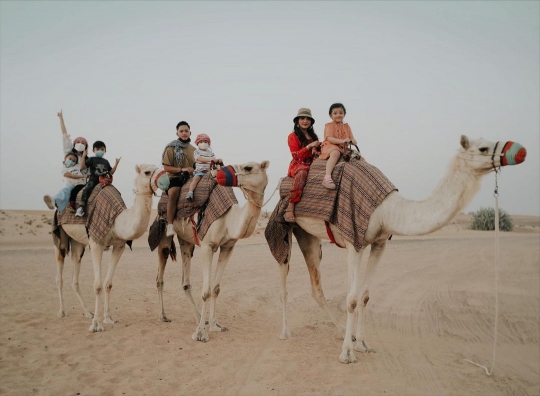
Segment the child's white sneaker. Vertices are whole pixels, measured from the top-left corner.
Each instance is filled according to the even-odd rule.
[[[83,207],[79,207],[76,212],[75,215],[77,217],[83,217],[85,214],[84,208]]]
[[[333,181],[331,177],[325,176],[325,177],[322,182],[322,185],[327,188],[332,190],[336,189],[336,186]]]
[[[172,236],[175,234],[174,228],[173,224],[168,224],[166,230],[166,235],[167,237]]]
[[[54,202],[55,202],[53,198],[49,195],[45,195],[43,198],[44,201],[47,206],[50,210],[54,210],[55,209]]]

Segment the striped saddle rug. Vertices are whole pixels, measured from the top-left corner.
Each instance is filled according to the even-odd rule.
[[[203,239],[212,223],[217,219],[226,213],[231,206],[238,203],[232,187],[225,187],[218,184],[209,172],[202,177],[194,191],[194,201],[188,201],[186,197],[189,190],[189,186],[192,180],[191,178],[182,186],[178,201],[175,219],[188,218],[198,212],[197,234],[199,239]],[[168,199],[170,198],[164,191],[158,204],[158,213],[156,218],[150,227],[148,238],[149,247],[153,251],[158,245],[165,231],[167,223],[166,219]]]
[[[60,245],[60,231],[59,226],[63,224],[85,224],[87,230],[88,236],[98,243],[105,244],[104,238],[112,228],[115,220],[118,215],[126,209],[126,206],[119,191],[115,187],[111,185],[104,187],[99,183],[93,190],[88,200],[86,207],[86,215],[82,217],[76,217],[74,213],[66,209],[62,212],[55,212],[52,228],[53,241],[58,248]],[[82,189],[77,196],[76,207],[80,203],[80,199],[82,194]],[[131,246],[131,241],[126,242]]]
[[[371,215],[389,193],[397,189],[380,170],[361,159],[348,162],[340,161],[333,170],[332,177],[337,186],[337,190],[330,190],[321,185],[325,174],[326,160],[316,159],[311,165],[301,199],[295,206],[295,216],[313,217],[327,222],[337,227],[347,241],[353,244],[358,251],[365,245],[364,237]],[[289,203],[289,193],[293,178],[284,178],[280,187],[280,195],[281,199],[272,213],[265,231],[265,235],[270,249],[275,259],[280,263],[285,263],[290,248],[288,244],[288,232],[290,224],[285,221],[283,216]]]

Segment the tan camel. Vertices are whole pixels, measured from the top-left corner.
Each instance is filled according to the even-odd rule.
[[[112,288],[112,279],[117,265],[124,250],[126,241],[137,239],[147,230],[150,218],[152,202],[152,197],[159,187],[167,188],[168,180],[166,174],[153,165],[142,164],[134,166],[137,173],[134,192],[135,196],[133,207],[122,212],[116,218],[112,228],[104,239],[106,243],[102,245],[95,242],[92,238],[88,238],[84,224],[65,224],[61,226],[63,230],[71,240],[72,258],[74,262],[73,287],[82,306],[86,317],[93,317],[89,331],[95,332],[104,330],[99,318],[99,297],[103,289],[105,289],[104,305],[104,323],[111,324],[115,321],[111,318],[109,305],[110,301],[110,292]],[[81,259],[85,248],[88,244],[90,247],[94,270],[95,311],[94,315],[88,310],[82,297],[79,292],[78,279]],[[62,293],[62,274],[65,254],[56,249],[56,254],[58,266],[57,281],[60,300],[60,307],[59,316],[65,316]],[[104,281],[101,280],[101,267],[103,251],[109,246],[113,246],[108,270]]]
[[[347,319],[345,328],[338,322],[327,304],[323,291],[319,267],[322,255],[320,240],[328,238],[324,221],[297,215],[296,220],[298,227],[294,227],[293,231],[306,262],[309,271],[313,297],[317,302],[329,315],[331,319],[341,332],[344,340],[339,360],[343,363],[353,363],[357,361],[354,351],[367,352],[373,351],[366,342],[364,336],[365,311],[369,298],[369,286],[373,278],[376,267],[381,258],[389,235],[422,235],[434,232],[450,222],[455,215],[467,205],[479,189],[481,177],[493,171],[496,167],[523,162],[527,151],[517,143],[491,142],[481,139],[471,141],[465,136],[461,136],[461,146],[459,152],[452,161],[448,172],[430,196],[422,201],[412,201],[401,197],[397,191],[390,193],[377,209],[372,213],[365,236],[366,245],[359,251],[340,234],[338,228],[330,226],[338,244],[346,247],[348,267]],[[281,281],[281,298],[283,313],[283,327],[280,339],[286,339],[292,337],[287,325],[286,310],[287,296],[286,281],[289,268],[290,252],[286,264],[280,265]],[[364,280],[361,284],[361,260],[365,247],[371,244],[371,249],[365,272]],[[356,347],[352,344],[356,338]]]
[[[222,216],[212,223],[200,245],[203,264],[202,308],[199,315],[191,293],[190,277],[191,261],[195,243],[191,225],[188,219],[175,219],[174,228],[179,240],[183,266],[182,282],[185,293],[191,304],[198,325],[192,338],[197,341],[207,342],[209,338],[205,325],[206,303],[210,297],[209,331],[227,331],[227,328],[217,322],[215,311],[216,301],[220,291],[220,281],[228,261],[238,240],[250,237],[254,232],[264,199],[264,191],[268,182],[266,171],[269,165],[268,160],[261,163],[251,162],[240,165],[233,165],[238,180],[237,185],[243,192],[247,200],[243,207],[235,204]],[[158,247],[158,263],[157,286],[161,309],[160,320],[169,322],[164,310],[163,297],[164,273],[172,238],[164,236]],[[213,280],[211,281],[213,255],[219,249],[220,251]]]

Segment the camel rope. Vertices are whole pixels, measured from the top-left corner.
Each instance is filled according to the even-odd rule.
[[[247,191],[248,191],[259,194],[264,196],[264,192],[258,192],[247,188],[242,186],[239,186],[244,195],[245,199],[252,203],[256,206],[260,208],[264,207],[266,205],[279,189],[282,181],[285,178],[280,178],[278,181],[277,185],[272,194],[262,205],[260,205],[253,200],[246,192]]]
[[[486,375],[491,376],[495,366],[496,360],[496,353],[498,330],[498,294],[499,272],[499,221],[498,192],[498,181],[497,177],[499,170],[495,170],[495,188],[494,192],[495,204],[495,251],[496,255],[495,266],[495,314],[494,333],[494,337],[492,357],[493,361],[490,370],[487,367],[475,362],[468,359],[463,359],[467,362],[482,368],[485,370]]]

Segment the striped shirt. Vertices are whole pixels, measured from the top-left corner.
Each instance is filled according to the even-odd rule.
[[[206,150],[196,149],[194,153],[194,158],[196,162],[195,169],[195,171],[206,172],[211,169],[210,168],[210,163],[203,163],[198,161],[199,157],[210,158],[214,157],[214,155],[210,147]]]

